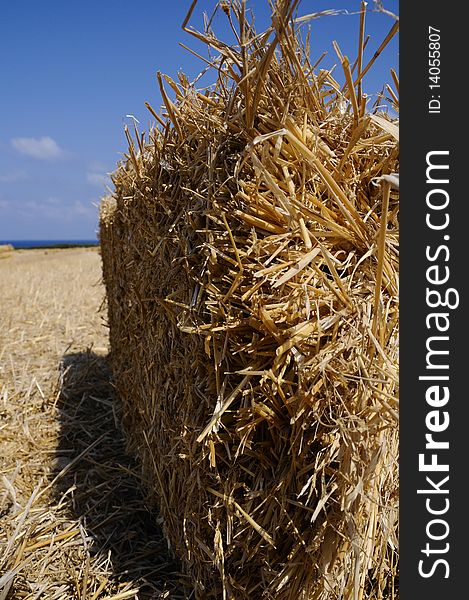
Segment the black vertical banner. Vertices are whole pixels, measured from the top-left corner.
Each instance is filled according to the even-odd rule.
[[[466,515],[469,448],[468,340],[469,336],[467,290],[469,244],[467,175],[469,171],[467,156],[467,93],[464,88],[467,72],[466,61],[469,33],[464,16],[465,4],[432,0],[424,2],[402,2],[400,8],[400,143],[401,250],[400,261],[400,365],[401,385],[400,410],[400,599],[405,600],[422,597],[426,600],[466,597],[468,522]]]

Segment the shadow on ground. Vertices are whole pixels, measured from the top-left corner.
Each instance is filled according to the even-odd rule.
[[[92,540],[89,549],[94,558],[101,559],[111,573],[114,583],[129,582],[140,588],[139,599],[171,598],[180,599],[191,597],[182,591],[182,579],[177,564],[170,558],[157,518],[147,507],[135,460],[126,454],[124,436],[119,424],[118,406],[114,399],[114,391],[107,357],[88,351],[64,355],[61,365],[61,386],[58,409],[61,428],[55,466],[55,492],[57,499],[69,504],[72,517],[79,520]]]

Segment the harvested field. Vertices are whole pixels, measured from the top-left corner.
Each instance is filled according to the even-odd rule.
[[[176,566],[168,557],[157,520],[146,508],[134,462],[126,455],[107,364],[108,332],[104,325],[101,308],[104,292],[101,283],[101,262],[97,249],[14,251],[0,263],[0,599],[88,600],[138,598],[185,598]]]

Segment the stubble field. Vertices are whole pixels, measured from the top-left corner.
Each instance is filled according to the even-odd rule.
[[[155,516],[147,510],[137,465],[126,453],[107,360],[108,338],[99,252],[95,249],[14,251],[0,261],[0,599],[41,599],[118,600],[128,598],[188,598],[178,567],[170,558]]]

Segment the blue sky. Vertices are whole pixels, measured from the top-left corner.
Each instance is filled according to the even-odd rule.
[[[182,69],[192,80],[204,66],[200,61],[178,45],[180,41],[206,56],[203,46],[181,30],[191,0],[138,0],[134,3],[118,0],[83,0],[72,2],[61,0],[24,0],[19,2],[2,3],[2,18],[0,22],[0,119],[0,240],[43,239],[92,239],[96,237],[99,199],[106,193],[107,174],[114,170],[126,147],[123,125],[130,122],[126,115],[133,114],[140,122],[140,128],[146,130],[153,121],[144,104],[146,100],[158,111],[161,101],[155,74],[159,70],[172,76]],[[351,15],[327,16],[310,22],[313,59],[328,51],[328,56],[320,66],[329,68],[338,61],[331,42],[335,39],[352,63],[356,56],[359,0],[301,0],[297,16],[328,9],[347,9]],[[364,91],[371,94],[379,92],[384,82],[391,82],[389,69],[398,67],[398,39],[397,35],[365,80]],[[366,31],[371,36],[366,55],[369,60],[393,23],[392,18],[382,13],[373,12],[374,2],[369,0]],[[254,9],[258,31],[268,25],[270,12],[267,0],[248,0],[247,5]],[[202,29],[201,15],[204,10],[211,14],[216,0],[199,0],[190,23]],[[226,19],[221,12],[214,21],[215,32],[227,32]],[[384,8],[398,14],[398,0],[383,0]]]

